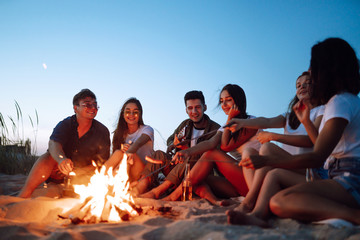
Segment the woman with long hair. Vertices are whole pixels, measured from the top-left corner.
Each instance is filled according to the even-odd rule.
[[[318,221],[333,218],[340,218],[355,224],[360,225],[360,100],[358,96],[360,89],[359,61],[353,48],[345,40],[338,38],[329,38],[312,46],[310,68],[313,90],[311,97],[312,102],[317,102],[325,105],[324,114],[319,129],[319,133],[312,152],[285,156],[281,158],[272,155],[264,156],[254,155],[243,159],[241,163],[243,167],[258,169],[265,166],[293,169],[320,167],[325,163],[329,173],[329,179],[314,181],[295,185],[278,192],[270,200],[269,207],[272,213],[282,218],[291,218],[305,222]],[[242,223],[257,224],[249,216],[233,211],[228,211],[228,219],[230,223]],[[299,106],[299,111],[304,108]]]
[[[113,149],[113,153],[107,162],[105,163],[106,167],[111,167],[115,168],[123,158],[125,153],[127,155],[128,167],[128,171],[130,182],[136,181],[140,176],[140,174],[146,164],[145,156],[151,155],[153,151],[154,131],[152,127],[144,124],[143,117],[143,111],[142,106],[139,100],[135,98],[129,98],[122,106],[116,128],[114,132],[112,143]]]
[[[285,155],[292,155],[312,151],[313,144],[315,143],[318,134],[318,130],[323,114],[324,106],[319,106],[315,103],[310,102],[311,86],[310,72],[304,72],[296,79],[296,93],[289,105],[288,112],[271,118],[261,117],[253,119],[235,119],[231,122],[237,124],[237,128],[243,127],[259,129],[276,128],[284,128],[284,134],[263,131],[258,134],[258,139],[262,144],[260,151],[251,148],[245,149],[246,155],[275,155],[281,158]],[[247,184],[249,188],[249,192],[237,210],[247,213],[252,211],[256,203],[266,203],[270,199],[259,201],[258,196],[265,177],[273,167],[265,167],[255,170],[248,168],[244,168],[244,173]],[[304,103],[308,111],[306,116],[301,116],[298,118],[296,108],[300,103]],[[326,171],[321,168],[312,170],[319,178],[326,178]],[[301,180],[305,180],[305,169],[294,170]],[[288,182],[293,184],[294,174],[289,172],[288,178]],[[281,147],[269,141],[276,141],[282,143]],[[262,216],[267,215],[260,211]],[[265,205],[262,209],[266,209]]]

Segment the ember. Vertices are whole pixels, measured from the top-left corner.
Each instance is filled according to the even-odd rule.
[[[64,218],[68,218],[75,224],[83,222],[89,223],[108,222],[116,222],[127,221],[132,217],[139,215],[143,209],[135,207],[134,201],[129,192],[129,186],[127,170],[127,157],[125,153],[118,170],[113,175],[113,169],[109,168],[107,172],[104,166],[99,170],[95,170],[95,174],[91,177],[90,182],[87,186],[83,185],[74,185],[74,192],[80,196],[80,203],[71,209],[61,217]]]

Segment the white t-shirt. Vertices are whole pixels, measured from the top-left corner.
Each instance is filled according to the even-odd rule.
[[[196,145],[198,138],[204,134],[205,129],[198,129],[194,127],[193,126],[192,133],[190,147],[192,147]]]
[[[151,155],[153,152],[154,132],[153,128],[147,125],[141,125],[138,130],[135,132],[126,136],[125,142],[128,143],[131,141],[131,143],[133,143],[143,134],[145,134],[149,136],[150,138],[150,140],[138,149],[136,153],[144,163],[146,163],[145,156],[151,156]]]
[[[261,147],[261,143],[257,140],[257,136],[260,131],[262,131],[262,129],[259,129],[256,134],[252,137],[246,142],[234,150],[229,152],[230,155],[234,158],[239,161],[241,160],[241,156],[244,149],[250,147],[250,148],[254,148],[255,150],[259,151],[260,147]],[[248,119],[253,119],[256,117],[248,115]],[[222,127],[217,130],[223,132],[224,132],[224,128]]]
[[[286,124],[284,128],[284,134],[287,135],[308,135],[305,128],[303,124],[300,123],[300,124],[297,129],[292,129],[289,124],[288,113],[283,113],[285,114],[281,114],[286,118]],[[286,144],[282,143],[282,148],[288,152],[293,155],[304,153],[312,151],[313,147],[307,148],[303,147],[299,147]],[[316,118],[324,114],[325,105],[321,105],[314,108],[310,110],[310,118],[311,122],[315,122]]]
[[[336,95],[331,98],[325,106],[325,110],[323,118],[319,129],[321,133],[324,126],[327,121],[333,118],[341,118],[346,119],[348,123],[339,142],[338,143],[330,156],[337,158],[354,157],[360,158],[360,101],[359,97],[354,95],[350,93],[342,93]]]

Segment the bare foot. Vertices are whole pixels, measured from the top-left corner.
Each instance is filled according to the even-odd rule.
[[[163,198],[162,199],[162,200],[167,201],[176,201],[180,198],[182,193],[182,189],[180,185],[179,187],[178,187],[169,195]]]
[[[135,188],[137,187],[133,188],[130,190],[130,194],[134,197],[139,197],[139,192],[137,188]]]
[[[254,206],[253,204],[247,204],[247,203],[243,201],[241,204],[238,204],[240,205],[233,210],[239,211],[245,213],[249,213],[253,210]]]
[[[167,196],[163,198],[162,199],[162,200],[167,201],[178,201],[176,200],[180,199],[181,195],[181,188],[176,188],[178,189],[175,189],[172,193]]]
[[[140,194],[139,197],[141,198],[145,198],[158,199],[158,195],[157,197],[156,195],[153,191],[149,191],[143,194]]]
[[[224,207],[236,204],[238,204],[238,202],[234,200],[230,199],[226,199],[219,201],[219,206],[223,206]]]
[[[228,222],[229,224],[244,225],[253,225],[265,228],[267,228],[271,226],[265,221],[253,215],[246,214],[240,211],[228,210],[226,213],[228,217]]]

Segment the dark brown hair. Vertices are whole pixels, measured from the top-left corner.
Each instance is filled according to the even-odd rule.
[[[76,106],[74,105],[79,105],[79,101],[86,98],[86,97],[90,97],[96,100],[96,96],[95,95],[91,90],[87,89],[83,89],[73,97],[73,105]]]
[[[117,124],[117,126],[114,132],[112,143],[113,147],[113,152],[116,150],[121,148],[121,144],[125,143],[125,138],[128,133],[128,127],[124,117],[124,112],[127,104],[132,103],[136,104],[138,109],[139,109],[139,120],[138,124],[139,126],[144,125],[143,118],[143,111],[142,106],[139,100],[135,98],[129,98],[123,105],[120,112],[119,117]]]
[[[310,64],[311,76],[313,84],[313,88],[312,99],[322,104],[326,104],[330,98],[336,94],[343,92],[348,92],[357,95],[360,90],[359,60],[357,58],[354,50],[345,40],[338,38],[329,38],[314,45],[311,50],[311,59]]]
[[[296,94],[295,95],[294,97],[289,104],[288,108],[288,112],[289,126],[292,128],[290,129],[294,129],[294,130],[298,128],[300,124],[300,122],[297,117],[293,109],[294,106],[299,100]],[[300,77],[305,76],[310,76],[310,73],[306,71],[307,72],[303,72],[297,79],[297,81]]]

